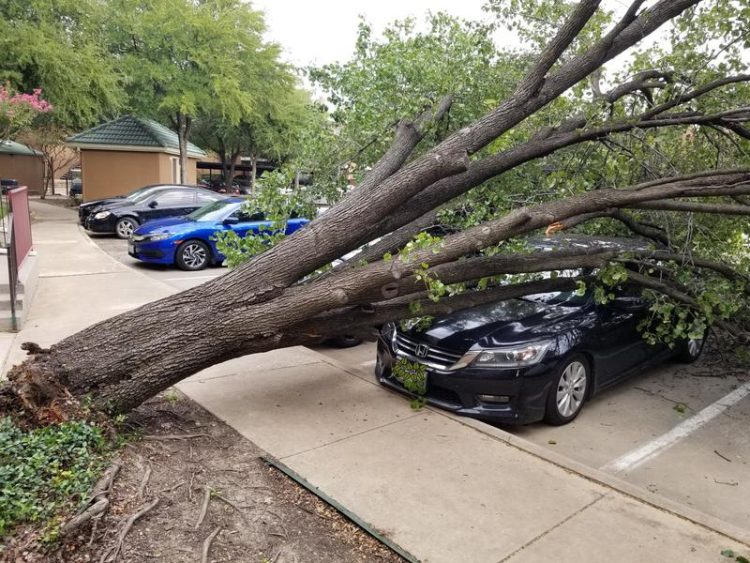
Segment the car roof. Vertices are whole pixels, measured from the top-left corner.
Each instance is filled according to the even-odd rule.
[[[571,248],[592,248],[626,250],[647,250],[653,246],[653,242],[642,238],[612,237],[577,234],[571,234],[569,235],[559,235],[536,238],[529,239],[530,245],[536,249],[541,250],[559,250]]]

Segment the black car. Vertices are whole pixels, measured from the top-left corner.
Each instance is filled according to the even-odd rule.
[[[86,230],[97,233],[114,233],[120,238],[127,239],[138,226],[150,220],[186,215],[205,205],[225,198],[226,196],[195,186],[173,185],[154,185],[141,188],[125,196],[88,202],[79,206],[79,222]]]
[[[579,295],[574,292],[557,292],[531,295],[467,309],[435,320],[426,330],[404,330],[391,322],[384,326],[377,347],[376,376],[383,385],[405,392],[403,385],[394,376],[392,368],[397,359],[403,358],[425,366],[427,375],[425,399],[428,403],[457,413],[498,423],[526,424],[543,420],[554,425],[569,423],[579,414],[586,400],[598,392],[651,365],[672,357],[688,362],[696,360],[702,351],[703,339],[689,340],[674,348],[646,344],[637,327],[648,311],[648,306],[635,291],[624,290],[606,305],[597,305],[590,294]]]

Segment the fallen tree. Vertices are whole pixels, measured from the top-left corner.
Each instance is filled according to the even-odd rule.
[[[599,9],[599,0],[581,0],[509,96],[483,117],[451,133],[433,147],[413,155],[426,133],[450,111],[453,98],[446,96],[413,120],[397,124],[392,144],[355,189],[336,206],[293,235],[215,280],[92,326],[44,350],[29,345],[30,358],[12,369],[0,403],[5,410],[21,407],[41,420],[49,410],[64,411],[63,403],[89,396],[99,409],[125,412],[162,390],[207,367],[243,355],[317,341],[326,336],[367,331],[387,321],[446,312],[524,293],[574,288],[586,279],[525,280],[500,286],[478,282],[493,276],[585,267],[601,268],[624,261],[659,261],[699,269],[747,290],[747,279],[728,265],[711,262],[666,248],[643,254],[607,251],[492,255],[483,251],[540,230],[560,230],[595,219],[611,218],[660,243],[670,242],[658,227],[641,222],[628,211],[642,208],[744,215],[750,207],[734,198],[750,194],[750,169],[710,170],[554,198],[548,201],[515,207],[475,225],[438,239],[419,235],[439,221],[439,214],[458,198],[492,178],[569,146],[608,139],[613,134],[646,129],[710,126],[743,139],[750,110],[741,107],[712,112],[695,111],[689,103],[719,89],[750,80],[750,75],[738,74],[675,92],[667,99],[626,118],[612,115],[611,107],[633,95],[667,87],[677,79],[670,69],[641,73],[603,93],[597,83],[594,89],[599,110],[595,115],[574,116],[555,126],[542,127],[525,141],[493,153],[482,150],[550,104],[608,62],[702,0],[659,0],[644,8],[645,0],[634,0],[613,27],[585,49],[570,53],[570,46]],[[676,278],[663,268],[657,277],[635,272],[631,279],[694,310],[695,316],[717,323],[740,338],[744,330],[717,315]],[[348,263],[327,272],[318,271],[341,256],[381,236],[380,241]],[[437,294],[434,279],[444,285],[463,284],[457,295]]]

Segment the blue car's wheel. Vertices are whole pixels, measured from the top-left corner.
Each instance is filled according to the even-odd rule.
[[[188,271],[195,271],[204,269],[210,263],[210,250],[206,244],[198,240],[190,240],[182,243],[178,248],[176,254],[176,264],[180,269]]]

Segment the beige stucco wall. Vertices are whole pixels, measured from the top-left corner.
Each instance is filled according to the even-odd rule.
[[[0,178],[14,179],[18,180],[19,185],[24,185],[28,187],[30,193],[41,193],[41,189],[43,184],[44,166],[42,159],[37,156],[15,155],[0,154]]]
[[[85,201],[121,195],[150,184],[175,183],[171,158],[177,158],[165,153],[116,151],[81,149],[81,172],[83,187],[83,197]],[[196,183],[196,159],[188,159],[188,183]]]

